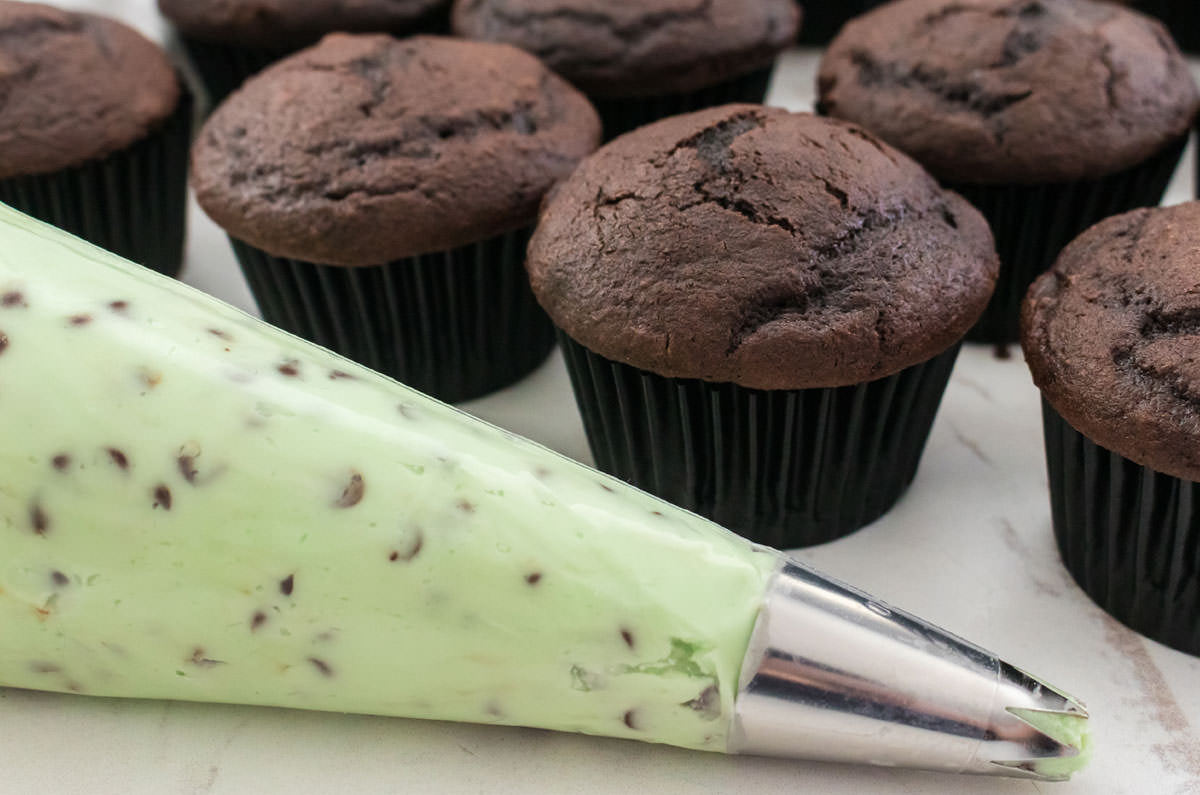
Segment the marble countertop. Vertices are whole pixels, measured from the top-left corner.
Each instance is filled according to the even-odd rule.
[[[797,553],[798,558],[978,643],[1085,700],[1091,710],[1096,738],[1095,762],[1070,784],[1051,784],[718,755],[541,731],[232,706],[95,699],[0,689],[0,791],[14,793],[471,792],[684,793],[750,791],[761,793],[1104,793],[1200,795],[1200,660],[1168,649],[1122,627],[1093,605],[1060,565],[1051,534],[1037,395],[1019,355],[1002,361],[989,349],[967,347],[958,364],[916,481],[900,505],[880,521],[846,539]],[[512,388],[464,408],[580,460],[591,460],[561,358],[557,353],[539,372]],[[186,281],[249,311],[254,306],[223,236],[193,205]],[[797,50],[785,58],[769,101],[796,109],[810,108],[816,53]],[[150,0],[76,0],[59,3],[122,16],[158,38],[164,31]],[[1169,201],[1185,200],[1192,192],[1191,154],[1171,190]]]

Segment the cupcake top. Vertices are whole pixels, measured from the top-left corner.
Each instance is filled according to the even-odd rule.
[[[1107,219],[1086,232],[1064,250],[1054,267],[1034,283],[1023,306],[1022,342],[1033,377],[1046,399],[1070,425],[1100,445],[1148,468],[1188,480],[1200,482],[1200,203],[1194,202],[1168,208],[1139,210]]]
[[[800,13],[793,0],[530,0],[457,0],[452,14],[455,33],[468,38],[514,44],[538,56],[554,70],[594,97],[629,97],[691,91],[768,66],[795,39]]]
[[[600,125],[594,109],[581,94],[527,53],[508,46],[430,37],[397,40],[385,35],[330,34],[318,45],[277,63],[250,80],[211,115],[193,149],[192,174],[198,200],[207,213],[231,235],[275,255],[334,265],[377,265],[400,258],[477,242],[533,222],[544,193],[598,145]]]
[[[23,2],[0,2],[0,179],[58,171],[101,158],[125,148],[155,131],[177,109],[181,89],[174,71],[162,50],[133,29],[102,16],[64,11],[48,6]]]
[[[998,264],[991,233],[981,215],[958,195],[942,189],[919,165],[859,128],[847,123],[753,105],[730,105],[663,120],[616,139],[589,158],[550,196],[530,245],[527,263],[535,294],[554,322],[574,340],[604,357],[665,376],[734,383],[756,389],[795,389],[849,385],[884,377],[943,352],[961,338],[981,313],[994,288]]]
[[[327,33],[338,31],[404,33],[440,10],[449,6],[450,0],[158,0],[159,9],[183,34],[199,39],[251,47],[260,47],[276,50],[290,49],[314,43]]]
[[[921,162],[941,179],[964,183],[1032,183],[1061,182],[1105,176],[1136,165],[1187,133],[1197,109],[1197,90],[1182,55],[1160,22],[1116,5],[1088,0],[895,0],[849,23],[832,43],[821,64],[818,83],[820,112],[864,125]]]

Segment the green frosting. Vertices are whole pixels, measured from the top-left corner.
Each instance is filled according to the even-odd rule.
[[[1048,778],[1065,780],[1088,765],[1092,755],[1092,740],[1089,720],[1084,716],[1009,707],[1009,712],[1060,744],[1078,749],[1076,756],[1044,758],[1033,763],[1033,771]]]
[[[522,439],[471,418],[188,288],[0,206],[0,648],[0,685],[106,696],[198,700],[534,726],[725,751],[739,671],[767,581],[782,563],[777,554]]]

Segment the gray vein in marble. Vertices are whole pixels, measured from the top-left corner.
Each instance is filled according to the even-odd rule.
[[[1057,561],[1053,561],[1054,571],[1057,575],[1057,583],[1043,571],[1038,571],[1046,561],[1045,555],[1034,552],[1020,535],[1010,520],[1004,517],[1000,518],[1001,536],[1006,546],[1026,567],[1026,572],[1032,585],[1038,593],[1057,598],[1064,596],[1064,586],[1070,577]]]
[[[1179,705],[1165,677],[1147,650],[1143,638],[1107,615],[1101,613],[1108,645],[1130,662],[1143,699],[1148,708],[1147,712],[1162,728],[1171,733],[1172,739],[1168,742],[1156,744],[1152,750],[1165,767],[1191,776],[1195,779],[1177,791],[1177,795],[1192,795],[1200,792],[1200,739],[1195,734],[1186,714]]]
[[[967,436],[953,423],[949,423],[951,429],[958,442],[968,449],[975,457],[991,468],[995,468],[995,463],[983,450],[980,444],[974,439]]]
[[[952,382],[955,385],[960,385],[973,391],[990,403],[995,403],[995,399],[991,392],[981,383],[956,372]]]

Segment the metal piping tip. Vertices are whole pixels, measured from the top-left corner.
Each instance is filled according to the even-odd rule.
[[[791,562],[772,581],[752,636],[735,705],[730,752],[802,758],[1045,780],[1064,780],[1087,760],[1087,713],[1081,703],[980,648],[915,617],[882,604],[862,593]]]
[[[1001,768],[1000,775],[1035,778],[1050,781],[1069,780],[1070,772],[1086,763],[1089,744],[1086,736],[1088,715],[1085,707],[1075,699],[1023,671],[1001,661],[995,712],[987,733],[994,738],[981,745],[979,759]],[[1009,750],[1017,750],[1020,755],[1013,757],[1004,756]]]

